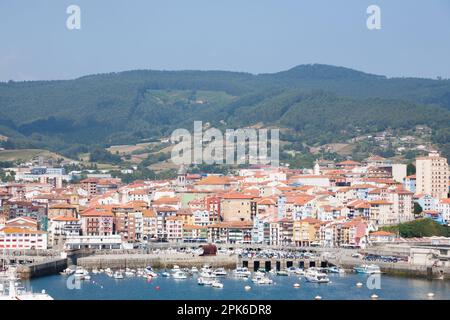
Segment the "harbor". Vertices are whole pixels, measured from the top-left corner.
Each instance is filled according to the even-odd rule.
[[[217,278],[223,287],[214,287],[210,285],[200,285],[199,281],[202,271],[199,267],[198,273],[187,273],[186,278],[176,278],[172,275],[176,273],[171,269],[154,270],[158,276],[153,277],[139,276],[135,273],[125,270],[122,277],[109,276],[106,270],[89,272],[89,280],[82,280],[74,284],[67,275],[56,275],[26,280],[24,284],[36,291],[46,289],[55,299],[98,300],[197,300],[221,300],[225,299],[238,300],[311,300],[315,299],[364,300],[375,300],[374,296],[381,300],[449,299],[450,283],[446,281],[430,281],[423,279],[417,279],[380,275],[380,289],[374,289],[367,286],[368,275],[353,272],[339,273],[326,273],[330,281],[326,283],[311,282],[294,272],[287,275],[278,275],[274,273],[267,273],[266,277],[273,281],[269,284],[257,284],[252,279],[256,276],[253,271],[249,277],[236,277],[231,270],[226,270],[227,274]]]

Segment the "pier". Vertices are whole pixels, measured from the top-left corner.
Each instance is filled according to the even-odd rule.
[[[304,269],[307,269],[311,267],[328,267],[328,262],[319,258],[306,259],[304,258],[273,258],[251,257],[237,257],[237,267],[245,267],[252,271],[263,270],[268,271],[274,269],[278,271],[291,267],[296,267]]]

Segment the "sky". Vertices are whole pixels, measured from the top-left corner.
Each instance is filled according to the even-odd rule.
[[[405,77],[450,78],[450,1],[446,0],[307,0],[57,0],[0,0],[0,81],[70,79],[90,74],[113,72],[136,69],[175,70],[224,70],[257,73],[270,73],[286,70],[300,64],[317,63],[336,65],[391,77]],[[368,5],[377,4],[381,10],[381,30],[369,30],[366,25]],[[69,30],[66,26],[68,5],[78,5],[81,10],[81,30]]]

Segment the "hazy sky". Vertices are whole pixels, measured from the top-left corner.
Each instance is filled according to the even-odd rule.
[[[327,0],[71,0],[0,0],[0,81],[10,80],[67,79],[89,74],[134,69],[162,69],[169,70],[192,69],[216,69],[260,73],[281,71],[304,63],[320,63],[344,66],[368,72],[391,76],[450,77],[450,1],[446,0]],[[366,28],[367,7],[372,4],[380,5],[382,29],[370,31]],[[75,4],[81,7],[81,30],[66,29],[67,6]]]

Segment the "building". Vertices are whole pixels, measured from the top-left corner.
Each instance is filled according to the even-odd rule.
[[[376,232],[371,232],[369,235],[369,242],[372,243],[387,243],[392,242],[394,241],[396,237],[395,233],[384,231],[374,231]]]
[[[124,248],[120,235],[92,235],[88,236],[73,236],[67,237],[64,246],[66,250],[93,249],[100,250],[104,249],[108,250],[115,249],[120,249]]]
[[[107,236],[113,234],[113,213],[108,210],[100,208],[89,208],[81,213],[82,236]]]
[[[9,250],[47,250],[47,232],[39,230],[35,230],[23,228],[13,227],[4,227],[0,229],[0,249]]]
[[[436,152],[432,152],[426,157],[420,157],[416,159],[416,193],[428,194],[435,198],[441,199],[448,197],[449,179],[449,170],[446,157],[442,157]]]
[[[296,246],[309,246],[313,243],[318,242],[318,231],[320,227],[320,220],[311,218],[302,219],[294,221],[293,226],[293,241]]]
[[[49,222],[49,226],[48,230],[49,234],[49,246],[53,248],[62,248],[64,245],[67,237],[74,236],[79,236],[81,233],[81,226],[80,219],[72,217],[64,216],[58,216],[50,219]]]
[[[250,222],[256,214],[257,210],[257,203],[254,196],[242,194],[243,193],[228,193],[223,196],[221,202],[221,216],[224,222],[243,221]]]

